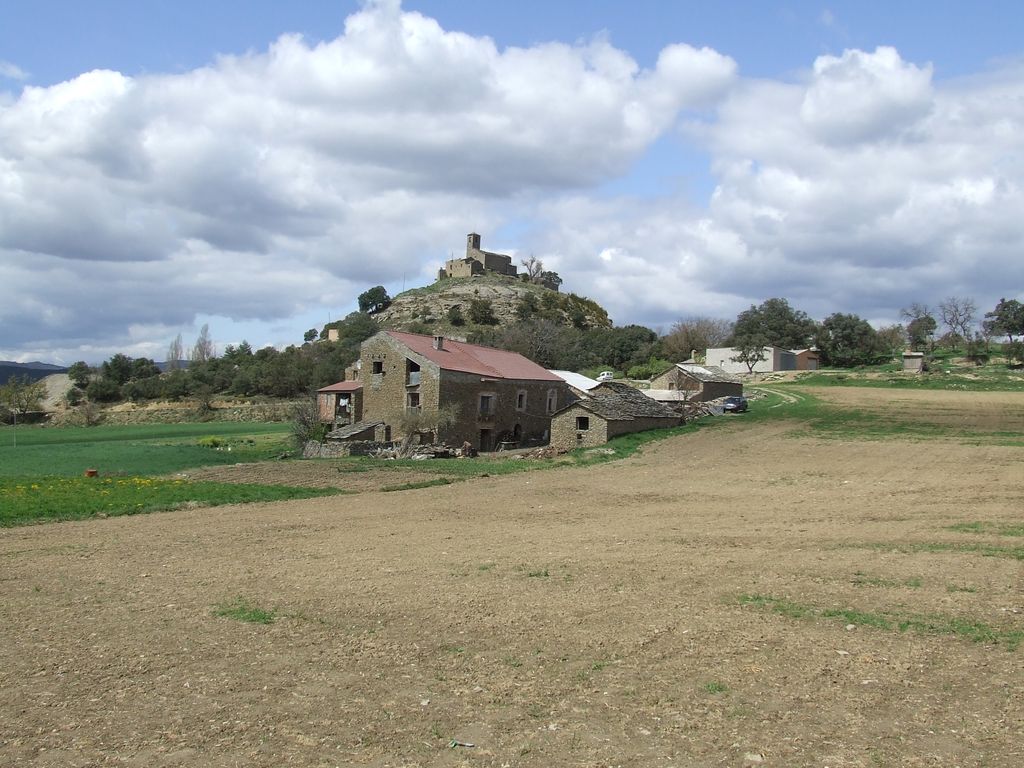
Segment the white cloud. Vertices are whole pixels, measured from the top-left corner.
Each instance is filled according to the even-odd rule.
[[[727,89],[735,76],[735,62],[715,51],[674,44],[663,51],[654,69],[642,70],[630,56],[601,39],[575,45],[557,43],[499,50],[492,40],[444,30],[433,19],[402,11],[396,3],[375,3],[350,16],[339,38],[312,46],[294,34],[282,36],[265,52],[223,56],[208,67],[178,75],[130,76],[97,70],[48,88],[27,86],[18,97],[0,104],[0,255],[8,278],[0,288],[0,318],[7,350],[107,340],[110,346],[125,342],[128,325],[176,327],[201,314],[280,321],[317,302],[345,303],[366,286],[419,274],[423,261],[445,255],[446,246],[528,200],[567,189],[584,189],[621,173],[676,121],[680,109],[706,106]]]
[[[781,296],[820,319],[837,310],[897,321],[899,308],[917,300],[933,303],[948,295],[973,295],[983,309],[990,309],[1001,296],[1024,296],[1024,219],[1024,105],[1019,98],[1024,70],[1013,67],[968,80],[932,85],[922,75],[926,70],[904,63],[890,50],[879,55],[852,52],[821,62],[804,82],[746,81],[736,84],[713,120],[688,126],[686,134],[708,147],[718,183],[705,211],[670,197],[642,204],[626,199],[598,203],[577,198],[546,206],[547,242],[534,250],[563,264],[567,289],[588,294],[609,305],[616,320],[631,318],[661,327],[691,313],[729,316],[768,297]],[[813,93],[819,107],[840,92],[821,85],[832,76],[832,63],[845,61],[844,67],[864,66],[874,73],[869,78],[851,77],[857,84],[846,113],[858,130],[845,134],[823,129],[826,119],[808,126],[805,107]],[[887,108],[892,120],[879,120]]]
[[[814,63],[812,81],[803,98],[800,115],[812,133],[824,142],[841,144],[899,136],[929,114],[932,104],[931,65],[921,68],[903,61],[896,50],[890,47],[879,47],[873,54],[853,49],[845,51],[841,57],[821,56]]]
[[[0,60],[0,78],[21,81],[29,79],[29,73],[12,63],[4,60]]]
[[[1013,66],[961,81],[933,82],[931,65],[904,61],[891,47],[819,57],[795,80],[741,79],[734,60],[710,49],[670,44],[648,70],[605,40],[501,49],[490,39],[450,31],[393,3],[375,3],[349,18],[340,37],[314,46],[287,34],[263,52],[221,57],[208,67],[181,74],[133,78],[100,70],[48,88],[27,86],[0,104],[0,357],[77,358],[120,351],[158,356],[172,336],[206,316],[262,326],[275,342],[297,342],[305,326],[281,339],[281,329],[320,313],[343,314],[366,286],[421,285],[468,231],[480,231],[488,242],[505,223],[526,234],[506,249],[535,254],[565,278],[564,288],[601,300],[616,320],[665,327],[683,315],[729,316],[770,296],[783,296],[818,318],[836,310],[894,319],[900,305],[955,294],[973,295],[983,308],[1024,285],[1024,194],[1024,70]],[[705,150],[716,189],[702,205],[676,197],[611,199],[598,191],[671,133]]]

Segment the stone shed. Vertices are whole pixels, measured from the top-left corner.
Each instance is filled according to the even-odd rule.
[[[739,396],[743,394],[743,384],[739,378],[728,373],[719,366],[679,363],[651,380],[651,390],[657,391],[662,390],[682,391],[686,393],[686,399],[692,401],[706,401],[728,396]]]
[[[598,446],[617,436],[630,433],[677,426],[682,423],[682,418],[671,409],[653,400],[636,388],[616,382],[606,382],[590,390],[588,398],[579,400],[556,412],[551,421],[551,445],[559,451],[568,451],[576,448]]]
[[[358,381],[341,381],[322,388],[317,391],[317,406],[320,422],[338,426],[354,423],[362,420],[362,383]]]

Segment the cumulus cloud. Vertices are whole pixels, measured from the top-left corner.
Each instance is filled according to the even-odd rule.
[[[684,315],[707,312],[727,316],[771,296],[783,296],[820,319],[835,311],[856,312],[874,320],[895,322],[899,308],[917,300],[933,303],[948,295],[971,295],[988,309],[1003,295],[1020,295],[1024,284],[1024,224],[1017,213],[1024,202],[1024,103],[1016,96],[1024,85],[1024,71],[1014,67],[936,86],[929,81],[929,70],[903,62],[890,48],[872,54],[848,51],[841,57],[821,57],[806,78],[793,82],[762,80],[737,83],[714,120],[689,126],[688,135],[708,148],[717,184],[705,210],[696,210],[678,200],[664,199],[641,207],[627,201],[604,204],[605,210],[583,210],[579,204],[562,206],[551,222],[570,270],[591,270],[595,276],[584,288],[632,317],[661,327]],[[825,109],[830,100],[853,126],[845,129]],[[628,286],[632,299],[615,295],[615,284]]]
[[[841,144],[897,136],[910,129],[930,112],[932,105],[931,66],[919,67],[903,61],[896,50],[890,47],[879,47],[873,54],[855,50],[846,50],[841,57],[821,56],[814,63],[812,80],[803,97],[799,114],[812,133],[825,142]]]
[[[470,230],[501,219],[500,208],[521,199],[588,187],[621,173],[676,121],[681,109],[709,106],[735,79],[735,62],[715,51],[676,44],[665,49],[651,70],[602,39],[571,45],[556,43],[500,50],[491,39],[444,30],[434,19],[403,11],[397,3],[372,3],[348,18],[338,38],[313,45],[294,35],[283,35],[265,51],[222,56],[206,67],[182,74],[133,77],[110,71],[92,71],[51,87],[26,86],[19,96],[0,105],[0,251],[8,278],[0,288],[0,317],[7,349],[50,343],[72,316],[80,338],[124,340],[129,323],[173,326],[199,314],[271,320],[288,317],[313,301],[343,302],[368,284],[386,283],[404,275],[426,277],[422,265]],[[174,302],[159,300],[173,287]]]
[[[564,288],[601,300],[616,321],[666,327],[683,315],[729,316],[770,296],[784,296],[816,317],[848,310],[872,319],[894,319],[900,305],[972,294],[983,308],[1024,283],[1022,196],[1024,181],[1024,71],[1011,65],[966,80],[934,82],[931,64],[905,61],[892,47],[822,56],[790,79],[743,79],[733,59],[711,49],[673,43],[646,69],[605,39],[502,49],[493,40],[443,29],[436,21],[389,2],[370,4],[347,19],[339,37],[317,44],[286,34],[264,51],[222,56],[205,67],[180,74],[133,77],[98,70],[50,87],[27,86],[0,102],[0,357],[101,358],[115,351],[160,356],[170,338],[202,316],[284,325],[317,309],[339,315],[370,285],[422,285],[469,231],[481,231],[492,248],[536,255],[565,278]],[[674,195],[610,198],[606,186],[670,136],[706,152],[715,190],[705,202]],[[521,234],[516,242],[495,242],[505,224]],[[295,342],[305,328],[278,340]]]

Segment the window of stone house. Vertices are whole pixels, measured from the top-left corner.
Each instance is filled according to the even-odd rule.
[[[375,375],[383,374],[383,361],[373,361],[372,366],[372,373]]]
[[[406,382],[408,386],[415,386],[420,384],[420,368],[419,364],[412,360],[408,359],[406,361]]]
[[[547,393],[546,404],[546,412],[549,414],[553,413],[556,409],[557,405],[557,390],[553,389],[549,389]]]
[[[479,400],[479,411],[480,415],[485,416],[493,415],[495,408],[495,396],[492,394],[481,394]]]
[[[527,394],[526,390],[520,390],[517,392],[516,403],[516,411],[525,411],[527,404]]]
[[[576,417],[576,429],[579,431],[584,431],[589,430],[589,417],[585,416]]]
[[[420,405],[420,394],[417,392],[411,392],[407,394],[407,407],[410,409],[419,409]]]

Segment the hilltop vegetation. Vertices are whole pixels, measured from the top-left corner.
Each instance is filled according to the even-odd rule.
[[[610,328],[612,323],[606,311],[596,302],[572,293],[561,293],[539,285],[503,276],[486,274],[470,278],[449,278],[421,288],[412,289],[396,296],[384,310],[373,315],[383,328],[420,333],[434,333],[463,337],[482,327],[507,327],[524,320],[539,319],[583,330],[594,328]]]

